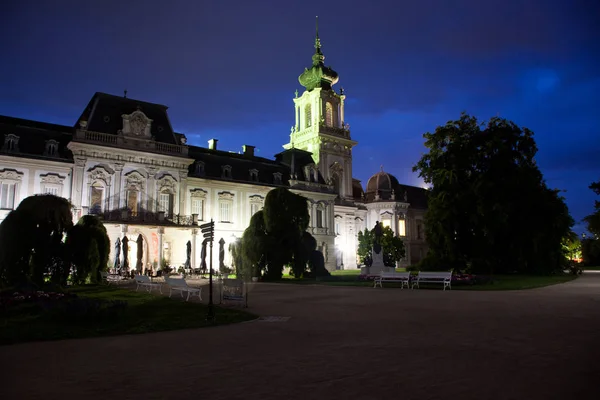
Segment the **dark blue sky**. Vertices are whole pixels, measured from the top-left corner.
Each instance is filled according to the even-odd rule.
[[[576,222],[592,211],[594,195],[587,187],[600,176],[600,8],[597,0],[544,1],[538,0],[424,0],[405,2],[390,0],[355,2],[337,0],[292,2],[271,0],[169,1],[141,1],[9,0],[0,7],[0,114],[72,125],[96,90],[119,95],[127,88],[128,97],[168,105],[173,128],[188,135],[191,143],[206,146],[207,139],[218,138],[221,149],[240,151],[243,144],[257,145],[261,156],[272,157],[288,139],[293,120],[293,91],[301,88],[296,77],[310,65],[314,38],[314,16],[319,15],[321,36],[326,62],[340,74],[340,83],[347,93],[346,119],[358,144],[354,152],[354,175],[365,182],[381,165],[405,184],[421,184],[411,168],[424,150],[422,134],[460,115],[463,110],[482,119],[498,115],[533,130],[539,147],[538,162],[550,186],[566,190],[565,196]]]

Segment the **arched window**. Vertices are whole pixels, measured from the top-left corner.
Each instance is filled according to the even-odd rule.
[[[312,115],[310,103],[305,106],[305,127],[307,128],[312,126]]]
[[[96,181],[91,185],[90,190],[89,214],[96,214],[94,215],[100,214],[104,211],[105,199],[105,186],[102,182]]]
[[[340,193],[340,179],[338,174],[333,174],[332,177],[332,185],[333,183],[335,193],[339,195]]]
[[[326,103],[325,116],[325,122],[326,126],[333,126],[333,107],[331,103],[329,102]]]

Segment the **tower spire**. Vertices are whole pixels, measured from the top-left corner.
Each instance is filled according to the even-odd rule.
[[[316,31],[315,44],[315,48],[318,54],[319,53],[320,53],[321,44],[320,42],[318,26],[318,16],[316,16]]]

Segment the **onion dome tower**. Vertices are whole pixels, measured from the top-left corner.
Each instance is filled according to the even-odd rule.
[[[330,67],[326,67],[324,64],[325,57],[321,49],[321,44],[318,31],[318,16],[317,18],[316,27],[315,48],[315,52],[312,57],[312,65],[310,69],[306,68],[302,74],[298,78],[299,82],[306,90],[311,91],[315,88],[319,87],[326,90],[331,89],[334,84],[338,82],[339,78],[338,74]]]

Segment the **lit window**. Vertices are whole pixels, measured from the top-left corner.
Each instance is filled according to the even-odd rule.
[[[198,220],[202,221],[203,219],[204,200],[202,199],[192,199],[192,214],[197,214],[198,216]]]
[[[168,216],[172,214],[172,194],[168,193],[160,193],[159,196],[159,211],[163,211],[164,212],[166,216]]]
[[[127,207],[132,213],[136,213],[138,212],[139,192],[138,190],[133,189],[127,191]]]
[[[335,231],[336,235],[339,235],[340,233],[340,225],[341,224],[337,223],[335,225]]]
[[[231,222],[231,203],[228,201],[224,201],[220,202],[220,222]]]
[[[89,210],[90,214],[99,214],[103,212],[104,206],[103,208],[104,196],[104,188],[97,184],[93,184],[90,190],[90,206]]]
[[[326,103],[325,118],[325,122],[326,126],[333,126],[333,107],[331,103],[329,102]]]
[[[381,223],[384,228],[387,227],[387,228],[391,228],[391,220],[389,219],[384,219],[386,220],[382,220]]]
[[[312,115],[311,108],[310,104],[309,104],[305,106],[305,127],[307,128],[312,126]]]
[[[256,203],[251,203],[250,208],[250,212],[252,217],[256,212],[258,212],[260,208],[260,205]]]
[[[406,236],[406,221],[403,219],[399,219],[399,225],[398,223],[399,229],[399,236]]]
[[[2,183],[0,187],[0,209],[14,209],[16,187],[16,183]]]
[[[55,196],[59,196],[59,191],[57,187],[47,186],[45,186],[44,189],[44,194],[50,194]]]

